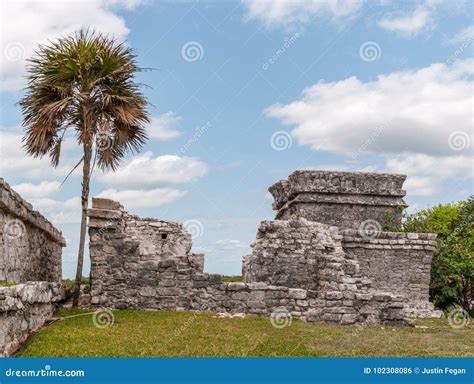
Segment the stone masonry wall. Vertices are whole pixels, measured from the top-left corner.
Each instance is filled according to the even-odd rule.
[[[244,257],[243,274],[246,282],[262,282],[275,285],[315,290],[319,292],[334,291],[376,295],[383,294],[403,297],[408,313],[415,316],[429,316],[434,307],[429,301],[429,288],[431,261],[435,244],[436,235],[387,232],[374,233],[369,237],[354,230],[343,230],[303,219],[297,220],[279,220],[262,222],[258,231],[252,254]]]
[[[293,280],[289,273],[281,282],[294,283],[295,287],[279,285],[278,278],[270,283],[255,281],[240,283],[225,283],[222,275],[202,273],[202,256],[191,253],[191,237],[180,224],[152,219],[144,219],[130,215],[116,202],[103,199],[93,199],[93,205],[89,212],[90,255],[91,259],[91,303],[95,306],[118,308],[192,310],[204,310],[216,312],[270,315],[277,313],[298,316],[309,321],[331,321],[345,324],[359,322],[373,323],[386,322],[399,324],[405,323],[404,298],[389,294],[379,294],[376,301],[352,282],[345,284],[346,270],[351,270],[352,261],[346,261],[341,245],[342,237],[326,226],[315,224],[319,229],[324,229],[323,238],[315,233],[315,241],[321,252],[320,279],[306,289],[296,287],[299,280]],[[287,225],[301,229],[309,222],[301,221],[300,223],[264,222],[262,226],[282,225],[278,230],[285,231]],[[319,254],[315,253],[315,261]]]
[[[65,246],[65,241],[61,233],[46,219],[34,209],[0,177],[0,281],[15,283],[30,281],[59,281],[61,277],[61,259],[62,247]]]
[[[245,256],[242,264],[244,283],[225,283],[221,275],[203,273],[204,255],[191,253],[191,237],[180,224],[129,215],[118,202],[104,199],[93,199],[93,206],[89,213],[92,298],[92,305],[117,308],[186,309],[233,313],[272,315],[281,310],[309,321],[326,321],[344,324],[361,323],[385,323],[406,324],[406,316],[431,316],[433,309],[428,297],[431,261],[437,235],[431,234],[381,232],[382,224],[400,225],[400,207],[406,206],[402,199],[404,175],[315,171],[295,171],[289,178],[273,185],[270,190],[275,199],[274,208],[278,210],[276,220],[262,222],[258,230],[252,254]]]
[[[406,193],[402,188],[406,176],[393,174],[325,171],[295,171],[286,180],[282,180],[272,185],[269,189],[275,200],[273,207],[277,212],[276,219],[285,220],[304,218],[309,220],[339,227],[356,229],[365,221],[370,219],[379,222],[381,226],[385,224],[395,227],[400,226],[402,208],[407,207],[402,198]]]
[[[355,230],[341,230],[343,236],[342,245],[345,253],[358,262],[361,274],[367,279],[368,286],[374,289],[395,292],[407,298],[408,310],[412,316],[429,316],[434,307],[429,301],[429,289],[431,264],[436,242],[436,234],[428,234],[385,232],[375,233],[371,239]]]
[[[64,289],[62,285],[58,283],[42,282],[32,282],[8,287],[0,287],[0,356],[11,356],[31,334],[41,328],[51,317],[56,307],[54,304],[64,299]]]
[[[342,237],[338,235],[339,229],[304,219],[299,220],[285,220],[263,221],[258,230],[255,242],[252,246],[253,250],[252,254],[247,256],[243,273],[246,282],[264,282],[269,284],[286,286],[293,288],[300,288],[317,290],[320,286],[320,272],[331,258],[340,257],[343,252],[340,241]]]

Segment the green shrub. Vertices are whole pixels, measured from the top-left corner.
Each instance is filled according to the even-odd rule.
[[[403,226],[406,232],[434,233],[438,234],[436,250],[435,249],[432,265],[430,291],[430,297],[436,306],[443,309],[453,305],[459,305],[469,312],[472,310],[474,283],[474,198],[472,195],[468,200],[449,204],[441,204],[432,208],[424,209],[415,214],[405,214]]]

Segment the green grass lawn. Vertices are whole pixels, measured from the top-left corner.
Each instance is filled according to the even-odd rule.
[[[0,287],[9,287],[17,285],[17,283],[10,283],[4,282],[0,282]]]
[[[226,282],[243,282],[243,278],[242,276],[234,275],[232,276],[223,276],[223,281]]]
[[[445,319],[417,320],[418,328],[382,326],[343,326],[309,323],[294,319],[290,325],[280,329],[274,328],[268,318],[260,317],[234,318],[217,318],[214,314],[202,313],[157,311],[114,311],[115,323],[104,329],[95,328],[91,315],[72,317],[52,324],[31,338],[17,356],[40,356],[44,357],[89,356],[119,357],[146,356],[332,356],[474,356],[474,323],[462,329],[452,329]],[[84,310],[63,310],[57,315],[65,317],[89,312]]]

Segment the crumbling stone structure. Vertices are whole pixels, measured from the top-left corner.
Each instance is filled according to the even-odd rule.
[[[38,212],[4,181],[0,177],[0,282],[14,283],[12,286],[0,286],[0,356],[8,356],[14,353],[29,336],[43,326],[52,316],[56,308],[56,304],[63,300],[65,294],[64,287],[61,282],[61,257],[62,249],[65,245],[65,241],[60,231]]]
[[[405,191],[401,188],[407,176],[394,174],[351,172],[317,171],[295,171],[286,180],[282,180],[272,185],[269,189],[275,200],[273,207],[277,212],[276,220],[288,220],[302,218],[343,228],[350,228],[357,229],[365,220],[375,220],[382,226],[400,227],[401,221],[401,214],[406,205],[403,199]]]
[[[399,206],[404,206],[402,185],[405,177],[400,175],[297,171],[286,181],[282,181],[269,188],[276,200],[277,220],[262,222],[258,231],[252,254],[244,257],[243,264],[244,283],[225,283],[221,275],[203,273],[203,255],[191,252],[191,236],[180,224],[129,215],[118,202],[105,199],[93,199],[93,205],[89,212],[90,255],[91,259],[91,301],[92,305],[123,309],[130,308],[207,310],[219,312],[270,315],[283,311],[310,321],[329,321],[343,324],[362,323],[381,323],[406,324],[406,316],[430,316],[433,308],[427,299],[431,260],[436,236],[432,234],[411,234],[381,231],[381,221],[392,215],[390,224],[400,222]]]
[[[29,281],[60,281],[62,272],[61,267],[61,257],[62,249],[66,244],[61,232],[56,228],[17,193],[0,177],[0,282],[17,283]]]
[[[64,288],[61,283],[51,282],[31,282],[8,287],[0,287],[0,356],[9,356],[16,352],[23,342],[34,332],[40,329],[52,316],[56,308],[56,304],[64,299]]]

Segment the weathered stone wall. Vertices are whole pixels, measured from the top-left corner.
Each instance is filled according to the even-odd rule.
[[[428,315],[433,308],[429,300],[429,289],[431,262],[436,238],[435,234],[421,234],[386,232],[373,233],[371,237],[354,230],[343,230],[303,219],[297,220],[279,220],[262,222],[258,231],[252,254],[246,256],[243,265],[243,274],[246,282],[264,282],[269,284],[314,290],[321,292],[329,291],[352,292],[376,295],[381,293],[403,297],[411,315]]]
[[[344,230],[340,232],[343,236],[342,245],[345,253],[351,258],[358,261],[361,274],[369,281],[368,286],[373,289],[397,293],[407,298],[408,310],[414,315],[427,315],[433,310],[433,306],[429,301],[429,287],[432,258],[436,243],[436,234],[401,233],[395,232],[382,232],[374,234],[372,239],[356,230]]]
[[[220,312],[270,315],[281,309],[310,321],[329,321],[345,324],[356,323],[404,323],[406,315],[431,316],[433,307],[428,298],[431,260],[436,238],[433,234],[410,234],[380,231],[388,209],[392,226],[399,224],[400,206],[404,206],[402,186],[405,176],[397,175],[336,172],[296,171],[286,180],[280,182],[269,188],[276,200],[274,206],[278,211],[277,220],[261,222],[251,255],[244,256],[243,265],[244,283],[224,283],[222,276],[203,273],[204,255],[191,253],[191,236],[183,228],[181,224],[131,216],[116,202],[104,199],[93,199],[93,206],[89,213],[90,252],[92,265],[92,305],[118,308],[187,309],[203,309]]]
[[[316,171],[295,171],[285,180],[279,181],[268,189],[275,199],[273,207],[277,212],[276,219],[287,220],[302,218],[317,222],[340,227],[357,229],[366,220],[375,220],[382,226],[386,224],[395,227],[400,226],[402,209],[407,206],[402,198],[406,193],[402,188],[406,176],[402,175],[375,173]]]
[[[344,257],[341,242],[342,236],[338,235],[339,229],[335,227],[331,227],[327,225],[309,221],[305,219],[285,220],[265,221],[261,222],[253,247],[253,253],[247,257],[243,274],[246,282],[264,282],[268,284],[279,285],[294,288],[300,288],[316,290],[320,288],[320,272],[332,258]]]
[[[64,288],[60,283],[42,282],[33,282],[7,287],[0,287],[0,356],[11,356],[31,334],[41,328],[51,317],[56,307],[54,304],[64,299]]]
[[[59,281],[61,277],[61,254],[65,241],[61,233],[46,219],[34,209],[0,177],[0,281],[15,283],[30,281]]]
[[[312,321],[331,321],[343,323],[365,322],[370,323],[380,322],[403,323],[405,302],[403,298],[389,294],[380,294],[375,301],[362,290],[358,291],[355,282],[345,280],[347,271],[355,271],[352,260],[346,260],[341,245],[342,236],[334,232],[338,229],[304,220],[297,222],[263,222],[262,227],[269,227],[261,233],[278,233],[291,227],[295,236],[308,225],[314,225],[314,232],[308,231],[314,239],[315,254],[306,260],[302,254],[300,270],[291,269],[283,276],[268,277],[269,284],[257,280],[261,278],[257,270],[253,280],[243,283],[224,283],[222,275],[203,273],[203,256],[191,253],[191,237],[180,224],[152,219],[143,219],[129,215],[117,202],[101,199],[93,199],[93,207],[89,211],[90,254],[91,258],[91,305],[118,308],[193,310],[206,310],[216,312],[270,315],[280,311]],[[320,278],[302,289],[303,281],[291,274],[300,272],[310,259],[317,261]],[[305,283],[314,271],[310,271],[305,276]],[[287,265],[289,269],[292,265],[290,256]],[[353,308],[361,308],[360,314]]]

